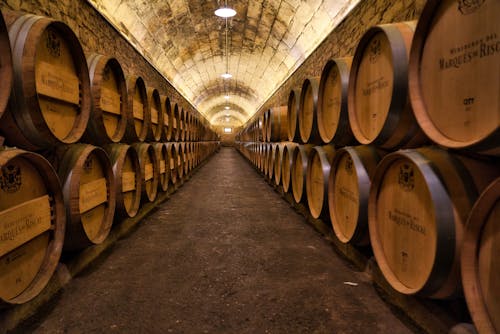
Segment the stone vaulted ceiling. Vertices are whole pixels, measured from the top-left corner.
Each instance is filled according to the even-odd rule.
[[[236,16],[227,20],[228,30],[228,58],[226,58],[226,20],[214,15],[214,11],[223,4],[222,0],[87,0],[144,55],[147,60],[213,124],[239,126],[251,117],[258,109],[348,13],[359,0],[227,0],[228,5],[237,11]],[[226,59],[229,71],[234,77],[225,80],[220,76],[226,71]]]

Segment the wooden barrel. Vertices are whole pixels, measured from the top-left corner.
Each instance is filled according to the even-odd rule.
[[[150,108],[150,112],[151,124],[149,128],[148,137],[149,141],[154,142],[158,142],[162,139],[163,125],[164,121],[163,120],[164,113],[163,112],[163,106],[161,98],[159,92],[156,88],[148,88],[147,91],[148,99]]]
[[[162,98],[163,104],[163,109],[162,107],[163,115],[163,126],[162,139],[165,141],[170,141],[172,137],[173,112],[171,104],[169,97],[164,97]]]
[[[293,158],[294,151],[298,145],[298,144],[292,142],[288,142],[285,146],[283,150],[282,167],[281,175],[283,190],[284,192],[288,192],[290,188],[291,180],[291,173]]]
[[[306,191],[309,210],[313,218],[329,218],[328,211],[328,182],[331,164],[335,155],[335,149],[333,145],[327,145],[323,146],[316,146],[309,152],[306,174]]]
[[[2,14],[0,11],[0,48],[2,51],[0,54],[0,120],[7,106],[7,105],[11,91],[13,79],[13,66],[8,31]]]
[[[137,215],[140,205],[142,189],[141,172],[141,168],[136,150],[129,145],[121,144],[111,144],[104,147],[111,161],[116,187],[116,213],[118,217],[134,217]]]
[[[159,186],[161,191],[164,192],[168,191],[170,169],[168,167],[168,163],[169,159],[166,145],[163,143],[154,143],[150,145],[152,145],[155,150],[158,161]]]
[[[279,107],[274,107],[268,110],[267,131],[266,131],[268,142],[277,142],[286,141],[288,137],[287,112],[287,106],[277,106]]]
[[[180,141],[182,142],[185,141],[185,114],[184,107],[180,106],[179,105],[178,111],[179,109],[178,122],[179,140]]]
[[[92,145],[84,144],[75,144],[58,148],[57,159],[57,171],[62,184],[63,193],[66,210],[66,229],[64,245],[64,250],[72,251],[79,250],[94,244],[100,244],[107,238],[112,226],[116,203],[116,187],[111,164],[109,157],[103,149]]]
[[[177,145],[173,143],[167,143],[165,144],[167,151],[168,159],[169,163],[168,166],[170,170],[170,181],[172,185],[176,185],[178,177],[177,172],[177,167],[176,169],[178,157],[178,152]]]
[[[399,151],[385,156],[376,169],[369,195],[369,227],[370,239],[376,260],[384,276],[394,289],[404,294],[418,294],[435,298],[445,298],[456,296],[460,291],[459,269],[460,247],[462,243],[464,224],[478,194],[500,172],[496,164],[490,165],[434,148]]]
[[[289,141],[298,142],[301,140],[298,124],[298,119],[300,103],[300,98],[301,94],[300,91],[300,87],[296,87],[298,88],[291,89],[289,95],[287,105],[287,126],[288,130],[287,132]]]
[[[350,243],[363,246],[369,244],[368,221],[368,200],[371,181],[377,165],[381,157],[381,152],[376,150],[373,146],[365,145],[354,147],[345,147],[337,151],[336,155],[332,164],[329,178],[328,193],[328,199],[330,219],[336,237],[343,243]]]
[[[124,140],[129,143],[144,142],[146,139],[150,128],[151,120],[150,108],[148,98],[146,86],[143,79],[138,76],[136,77],[130,77],[127,79],[128,113],[128,123]]]
[[[317,112],[317,120],[319,135],[324,144],[332,143],[337,146],[354,145],[356,141],[349,124],[349,120],[347,108],[347,97],[349,77],[349,73],[352,61],[352,57],[338,58],[328,60],[324,67],[322,72],[319,86]]]
[[[280,185],[281,183],[282,166],[284,150],[286,146],[286,143],[277,143],[276,145],[276,149],[274,163],[273,171],[274,177],[274,182],[276,185]]]
[[[348,93],[348,105],[349,121],[355,137],[361,144],[372,144],[385,149],[391,150],[403,147],[416,147],[425,143],[426,138],[415,120],[408,97],[408,56],[414,31],[415,21],[398,23],[385,24],[372,27],[362,37],[356,49],[350,73]]]
[[[318,93],[319,89],[319,80],[318,76],[313,78],[305,79],[302,86],[301,91],[299,108],[298,119],[298,124],[300,136],[303,143],[317,144],[321,144],[321,138],[319,134],[317,118]]]
[[[276,158],[277,146],[279,146],[275,143],[269,143],[269,146],[267,158],[267,171],[266,175],[267,179],[272,181],[274,176],[274,163]]]
[[[189,151],[189,143],[187,142],[183,142],[179,144],[182,146],[182,152],[183,152],[182,156],[183,174],[185,178],[187,178],[189,174],[190,170],[189,157],[190,152]]]
[[[66,216],[61,186],[57,175],[51,166],[44,158],[37,154],[16,149],[7,149],[0,151],[0,270],[0,304],[4,305],[25,303],[38,295],[46,285],[54,272],[58,263],[63,245]]]
[[[184,147],[183,143],[179,142],[180,143],[175,143],[175,144],[177,148],[177,161],[175,161],[175,167],[177,170],[177,175],[179,180],[182,181],[184,178],[184,166],[185,156]]]
[[[464,148],[485,154],[500,156],[500,102],[497,95],[500,90],[500,63],[498,59],[500,51],[500,27],[497,23],[500,6],[499,1],[444,1],[428,0],[424,8],[416,29],[410,57],[409,72],[410,96],[416,118],[425,133],[435,142],[443,146],[458,149]]]
[[[86,129],[91,109],[91,95],[88,69],[84,53],[76,35],[66,24],[49,18],[27,14],[20,16],[16,13],[10,12],[4,15],[8,26],[13,57],[14,81],[8,109],[4,115],[0,124],[1,130],[6,137],[7,144],[30,150],[38,150],[50,147],[59,143],[74,143],[80,140]]]
[[[181,133],[180,132],[180,112],[179,107],[177,103],[175,103],[174,106],[173,110],[172,123],[172,135],[171,140],[175,141],[179,141]]]
[[[500,178],[497,178],[481,195],[475,204],[469,216],[462,249],[461,262],[461,269],[465,298],[473,320],[479,333],[495,333],[500,332],[500,262],[498,258],[500,251],[500,210]]]
[[[141,172],[142,192],[142,196],[146,201],[153,202],[156,198],[158,193],[159,173],[159,169],[158,158],[154,149],[152,145],[147,143],[135,143],[131,144],[132,148],[136,150],[139,160]]]
[[[304,191],[306,180],[307,172],[308,156],[313,147],[313,144],[306,144],[304,145],[298,145],[294,151],[292,159],[291,176],[292,191],[295,202],[299,203],[306,200],[307,196],[306,191]]]
[[[124,137],[127,124],[127,88],[124,73],[120,64],[117,59],[97,54],[92,54],[87,59],[91,84],[92,100],[92,109],[86,131],[82,139],[85,142],[97,145],[102,145],[120,142]]]

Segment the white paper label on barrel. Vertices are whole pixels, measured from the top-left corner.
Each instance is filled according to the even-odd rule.
[[[166,161],[164,160],[160,160],[160,174],[164,174],[166,171]]]
[[[28,201],[0,212],[0,257],[39,235],[51,228],[51,212],[49,200],[49,196],[45,195]]]
[[[153,177],[153,164],[151,163],[145,165],[145,169],[144,173],[145,177],[145,181],[151,180]]]
[[[136,189],[136,174],[133,172],[123,172],[122,177],[122,192],[126,192],[131,191]]]
[[[100,101],[101,109],[106,112],[114,114],[119,115],[121,114],[120,109],[121,104],[120,101],[120,95],[116,92],[108,88],[102,86],[101,91],[101,96]]]
[[[79,84],[78,77],[74,74],[69,72],[65,69],[46,62],[39,62],[36,68],[36,85],[37,93],[43,95],[59,100],[60,100],[74,104],[79,104],[80,97],[79,96]]]
[[[158,124],[158,111],[155,107],[151,108],[151,122],[154,124]]]
[[[80,186],[79,195],[79,202],[80,214],[88,211],[107,201],[107,195],[106,178],[101,178],[87,183]]]
[[[136,119],[140,120],[144,120],[144,114],[143,105],[141,102],[134,99],[133,102],[133,118]]]

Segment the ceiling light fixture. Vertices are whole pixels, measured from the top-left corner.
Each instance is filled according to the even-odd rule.
[[[216,10],[214,11],[215,15],[224,18],[228,18],[232,17],[236,15],[236,11],[228,6],[227,4],[227,0],[226,0],[224,5]]]
[[[225,109],[228,110],[231,108],[229,106],[225,106]]]
[[[229,48],[228,33],[229,29],[228,24],[228,20],[226,17],[225,22],[225,73],[224,73],[220,76],[225,79],[229,79],[233,77],[232,76],[229,72],[228,64],[229,58]]]
[[[224,97],[225,99],[229,99],[231,97],[229,95],[225,95]]]

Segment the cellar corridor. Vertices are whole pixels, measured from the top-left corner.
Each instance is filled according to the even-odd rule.
[[[390,333],[409,333],[413,330],[405,326],[377,293],[367,275],[356,271],[336,254],[328,243],[266,183],[233,148],[223,148],[167,201],[140,223],[138,228],[116,245],[81,275],[72,280],[37,316],[22,325],[17,332],[54,333]]]

